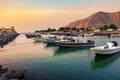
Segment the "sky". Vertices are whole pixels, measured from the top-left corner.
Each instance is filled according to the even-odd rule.
[[[97,11],[114,12],[120,11],[120,0],[0,0],[0,27],[9,27],[14,26],[16,30],[16,31],[21,32],[33,32],[31,31],[46,29],[50,27],[50,28],[54,28],[58,29],[60,27],[68,25],[71,22],[88,17],[89,16],[94,13],[99,12]]]

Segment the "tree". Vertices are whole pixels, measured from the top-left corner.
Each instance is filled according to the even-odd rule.
[[[79,29],[84,31],[85,29],[86,28],[81,28]]]
[[[110,27],[108,25],[104,25],[103,28],[105,30],[106,30]]]
[[[72,27],[71,30],[77,30],[77,28],[76,27]]]
[[[49,28],[45,31],[50,32],[56,31],[56,29],[53,29]]]
[[[41,32],[38,30],[36,31],[34,32]]]
[[[65,27],[61,27],[57,30],[62,31],[66,30],[65,29]]]
[[[70,31],[72,29],[69,27],[65,27],[66,32],[67,31]]]
[[[118,29],[118,27],[116,25],[112,24],[111,24],[108,26],[112,29]]]

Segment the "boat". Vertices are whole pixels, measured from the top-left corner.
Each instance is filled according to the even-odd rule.
[[[61,42],[74,42],[76,41],[72,38],[69,38],[65,37],[67,38],[62,38],[62,37],[59,39],[55,37],[53,38],[45,39],[44,42],[48,45],[56,45],[56,43]]]
[[[95,33],[83,34],[85,33],[79,35],[83,37],[88,37],[96,35],[95,34]]]
[[[120,34],[108,34],[107,37],[110,38],[115,38],[120,37]]]
[[[111,55],[109,54],[114,54],[120,51],[120,46],[117,46],[117,42],[115,41],[111,41],[107,42],[107,44],[103,46],[91,48],[91,50],[94,54],[99,55],[109,55],[107,54]]]
[[[56,35],[60,35],[73,36],[78,36],[78,33],[76,32],[54,32],[52,34]]]
[[[41,34],[29,33],[27,33],[24,35],[28,38],[40,38],[41,36]]]
[[[36,38],[34,39],[34,43],[39,43],[44,42],[44,38],[42,37],[40,38]]]
[[[93,41],[89,40],[86,42],[57,42],[57,44],[56,45],[60,48],[84,48],[93,47],[95,42]]]

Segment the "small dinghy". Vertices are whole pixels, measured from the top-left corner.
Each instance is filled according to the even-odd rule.
[[[107,44],[103,46],[91,48],[91,51],[97,55],[103,55],[114,54],[120,51],[120,46],[116,46],[118,45],[116,41],[109,41],[111,42],[107,42]]]

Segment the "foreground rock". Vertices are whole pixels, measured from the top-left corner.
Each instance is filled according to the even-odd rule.
[[[25,71],[24,71],[18,70],[20,71],[16,70],[18,71],[12,70],[7,69],[9,68],[3,68],[2,64],[1,66],[0,64],[0,80],[53,80],[55,79],[50,79],[46,78],[48,79],[44,78],[41,78],[32,73]]]

